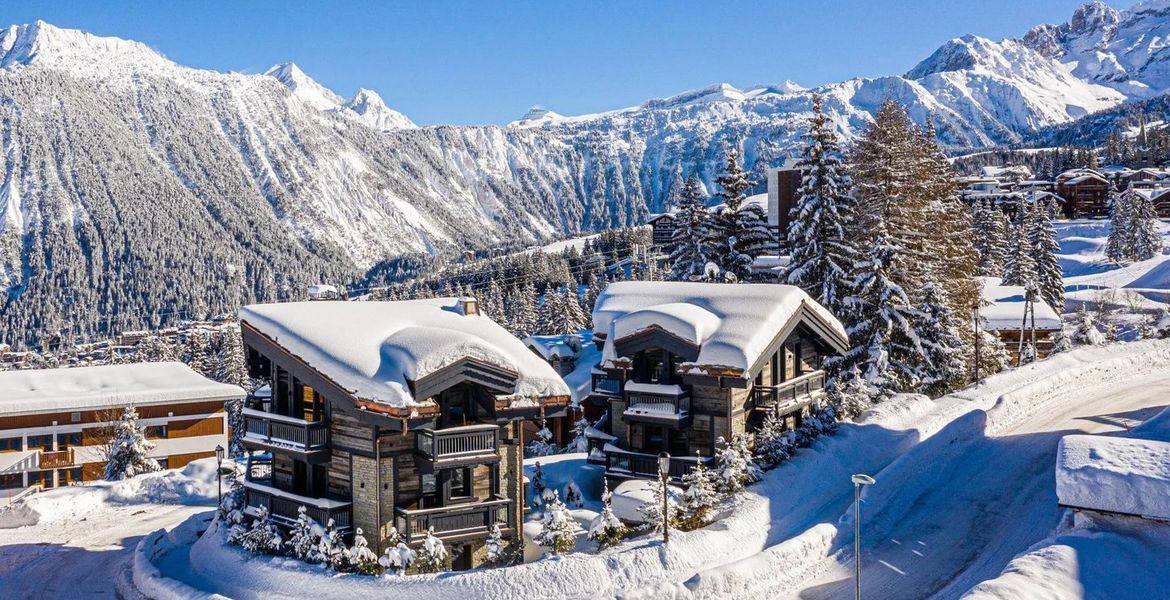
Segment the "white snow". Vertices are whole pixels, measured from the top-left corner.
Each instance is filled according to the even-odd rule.
[[[701,347],[696,365],[723,367],[745,371],[756,361],[776,335],[797,313],[802,306],[810,307],[841,339],[847,339],[844,329],[834,317],[797,287],[777,284],[733,285],[708,283],[627,281],[613,283],[601,294],[594,309],[594,334],[606,335],[604,356],[612,358],[614,341],[654,325]]]
[[[654,500],[656,484],[651,481],[639,479],[633,479],[622,482],[612,490],[611,503],[611,508],[615,516],[623,522],[636,525],[644,523],[644,517],[640,510],[642,506]],[[682,504],[684,490],[674,485],[667,485],[668,495],[675,504]]]
[[[1004,286],[999,278],[984,277],[982,296],[986,304],[980,307],[979,313],[986,321],[986,327],[991,330],[1017,330],[1026,327],[1030,329],[1034,323],[1036,330],[1059,330],[1062,326],[1061,316],[1044,301],[1037,299],[1033,304],[1034,319],[1030,316],[1025,327],[1024,322],[1025,307],[1025,290],[1023,286]]]
[[[237,386],[219,383],[203,377],[184,364],[177,362],[160,362],[33,370],[0,371],[0,415],[32,414],[112,408],[129,405],[142,406],[191,402],[220,401],[244,397],[245,391]]]
[[[469,357],[518,373],[515,396],[526,399],[571,395],[569,388],[550,366],[529,350],[522,342],[485,316],[462,315],[457,308],[458,298],[438,298],[395,302],[309,302],[251,305],[241,309],[241,319],[360,399],[381,403],[394,408],[413,406],[425,400],[413,398],[408,384],[461,359]]]
[[[1058,451],[1056,470],[1056,491],[1061,504],[1071,507],[1170,520],[1170,443],[1158,441],[1116,437],[1081,435],[1071,435],[1062,438]]]

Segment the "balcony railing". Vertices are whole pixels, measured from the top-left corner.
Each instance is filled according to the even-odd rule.
[[[607,474],[619,476],[642,478],[655,478],[659,476],[658,467],[658,456],[653,454],[634,452],[620,449],[610,445],[605,447]],[[670,458],[669,477],[673,480],[680,480],[691,471],[700,459],[696,457],[686,456],[674,457]],[[709,465],[714,461],[714,457],[702,457],[702,461],[705,465]]]
[[[290,445],[306,451],[325,449],[329,444],[329,431],[328,424],[324,422],[312,422],[287,416],[270,413],[244,407],[242,412],[245,419],[246,438],[251,438],[274,445]]]
[[[764,408],[791,403],[800,404],[802,400],[807,400],[810,395],[822,389],[824,385],[824,371],[818,370],[800,376],[774,386],[754,386],[752,392],[752,401],[755,407]]]
[[[426,536],[428,530],[433,530],[436,537],[444,540],[488,533],[492,525],[498,525],[502,528],[511,527],[510,510],[512,501],[506,497],[497,496],[489,501],[434,508],[418,509],[395,508],[395,526],[406,543],[421,542]]]
[[[625,385],[625,397],[627,404],[624,416],[641,420],[660,421],[664,420],[672,422],[689,417],[691,410],[691,399],[689,393],[676,385],[663,385],[639,384],[630,382]]]
[[[72,466],[74,462],[73,448],[59,451],[44,451],[40,453],[39,462],[39,468],[44,469],[49,469],[64,468]]]
[[[304,497],[253,481],[245,480],[243,484],[245,489],[246,507],[253,510],[262,507],[267,509],[271,518],[287,525],[292,525],[299,519],[299,507],[304,506],[308,515],[324,527],[331,518],[338,530],[345,530],[352,527],[352,504],[323,498]]]
[[[484,455],[494,455],[498,453],[499,427],[491,424],[482,424],[436,430],[432,429],[421,429],[416,431],[416,450],[425,457],[434,461],[468,458]]]

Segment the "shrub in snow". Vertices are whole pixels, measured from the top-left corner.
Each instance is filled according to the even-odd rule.
[[[1031,342],[1025,342],[1019,356],[1019,365],[1025,365],[1033,362],[1037,359],[1036,348]]]
[[[574,508],[581,508],[584,504],[583,495],[576,483],[571,478],[564,488],[564,503],[568,506]]]
[[[748,437],[743,434],[736,434],[729,443],[721,436],[717,441],[717,459],[719,463],[719,467],[716,473],[721,491],[727,494],[736,494],[743,490],[746,485],[759,480],[762,475],[758,466],[754,462],[748,446]]]
[[[391,527],[387,541],[387,547],[383,555],[378,560],[379,565],[384,569],[387,574],[398,576],[403,575],[406,571],[416,560],[416,553],[403,542],[396,528]]]
[[[262,506],[258,510],[258,514],[254,519],[250,528],[240,541],[240,545],[249,552],[261,554],[276,554],[282,546],[282,539],[276,526],[270,522],[268,509]]]
[[[121,419],[115,428],[109,447],[109,456],[105,471],[105,478],[110,481],[120,480],[140,474],[157,471],[161,469],[156,460],[147,455],[156,446],[145,438],[144,429],[139,423],[139,416],[133,406],[128,406],[124,409]]]
[[[1076,317],[1076,327],[1073,333],[1072,340],[1075,345],[1099,345],[1105,343],[1105,336],[1097,329],[1094,317],[1082,306]]]
[[[309,516],[305,506],[299,506],[298,511],[298,519],[290,531],[290,538],[284,543],[292,556],[309,563],[320,563],[324,561],[324,557],[320,552],[323,530],[317,522]]]
[[[587,538],[598,543],[600,549],[604,549],[618,544],[628,532],[628,528],[614,515],[611,505],[612,495],[608,488],[608,483],[603,479],[604,488],[602,497],[603,505],[601,512],[591,520]]]
[[[546,484],[544,480],[544,475],[542,467],[538,460],[534,465],[534,470],[533,475],[530,480],[530,490],[532,497],[532,506],[537,509],[543,505],[543,494],[546,488]]]
[[[1049,354],[1053,354],[1070,350],[1072,345],[1069,335],[1064,331],[1062,326],[1062,328],[1055,331],[1053,335],[1052,347]]]
[[[685,530],[697,529],[708,524],[719,500],[716,490],[715,474],[705,467],[701,460],[683,477],[682,483],[685,487],[679,522],[680,527]]]
[[[839,427],[839,422],[836,409],[832,405],[825,404],[820,406],[814,406],[808,420],[812,428],[816,431],[818,435],[835,433]]]
[[[558,555],[571,551],[576,546],[576,526],[570,513],[554,490],[551,497],[546,502],[541,521],[541,529],[534,539],[537,544],[550,550],[553,554]]]
[[[678,527],[679,508],[677,502],[670,495],[664,478],[660,477],[653,480],[653,492],[652,499],[639,507],[639,511],[643,518],[644,525],[656,533],[662,534],[665,527],[674,528]]]
[[[379,562],[379,557],[369,548],[361,528],[357,528],[355,531],[353,546],[348,550],[349,556],[348,561],[356,572],[366,575],[377,575],[381,573],[382,568]]]
[[[502,564],[506,562],[506,557],[504,543],[500,529],[498,524],[493,524],[485,541],[485,563],[493,566]]]
[[[342,571],[348,567],[346,547],[342,534],[338,530],[333,519],[329,519],[326,525],[325,533],[321,536],[320,548],[319,552],[327,569]]]
[[[581,418],[574,422],[574,437],[565,448],[565,452],[570,453],[583,453],[588,451],[588,439],[586,435],[586,430],[592,425],[587,419]]]
[[[416,555],[415,567],[417,572],[422,573],[436,573],[447,569],[448,552],[441,540],[434,536],[433,529],[429,529],[422,545]]]
[[[774,467],[791,457],[795,450],[796,438],[794,432],[788,429],[785,421],[776,410],[771,410],[768,414],[756,434],[755,456],[766,469]]]
[[[553,444],[553,437],[551,432],[548,428],[546,419],[541,418],[541,428],[536,432],[535,438],[526,446],[525,451],[526,457],[540,457],[556,454],[560,451],[554,442]]]

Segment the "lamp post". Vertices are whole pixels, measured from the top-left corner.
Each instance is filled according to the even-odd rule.
[[[222,445],[217,445],[215,449],[215,453],[217,461],[217,486],[219,505],[222,506],[222,464],[225,452]]]
[[[669,512],[667,482],[667,476],[669,472],[670,460],[670,453],[663,451],[658,456],[658,466],[660,482],[662,487],[663,503],[661,516],[663,527],[664,545],[669,543]]]
[[[861,486],[874,484],[875,480],[870,476],[863,474],[854,474],[851,479],[855,490],[855,572],[855,600],[861,600],[861,555],[860,532],[860,494]]]
[[[974,383],[977,388],[980,383],[980,341],[979,318],[979,304],[972,305],[972,311],[974,338]]]

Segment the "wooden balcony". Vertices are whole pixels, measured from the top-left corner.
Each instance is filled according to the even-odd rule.
[[[321,453],[329,448],[329,425],[324,422],[313,422],[291,417],[248,408],[244,408],[242,412],[245,420],[245,442],[254,442],[270,448],[288,449],[307,454],[316,452]]]
[[[774,386],[753,386],[751,400],[754,407],[768,409],[778,409],[783,414],[803,407],[815,399],[815,394],[823,389],[824,383],[824,371],[818,370],[800,376]]]
[[[659,477],[657,454],[634,452],[617,448],[611,444],[605,447],[606,467],[606,474],[614,477],[648,479]],[[678,481],[693,469],[699,460],[698,457],[688,456],[674,457],[670,458],[669,476],[671,480]],[[702,461],[705,465],[709,465],[714,461],[714,457],[703,457]]]
[[[431,429],[416,429],[416,450],[419,455],[432,462],[456,462],[498,457],[499,443],[499,426],[492,424],[478,424],[437,430]]]
[[[492,525],[499,525],[501,529],[508,529],[512,527],[510,515],[512,500],[501,496],[496,496],[492,500],[442,507],[421,509],[395,508],[395,526],[403,537],[403,541],[409,544],[419,543],[426,537],[427,531],[433,529],[434,535],[444,541],[465,540],[487,535]]]
[[[689,426],[691,417],[691,400],[689,392],[676,385],[642,384],[628,381],[625,386],[624,397],[627,405],[623,415],[623,419],[680,427]]]
[[[67,468],[74,465],[74,456],[72,447],[61,451],[41,451],[39,458],[39,469],[45,469]]]
[[[322,498],[305,497],[278,489],[260,482],[245,480],[243,484],[245,491],[245,511],[253,515],[259,507],[266,507],[271,519],[283,524],[290,526],[297,522],[299,515],[299,507],[305,506],[307,514],[322,526],[326,526],[331,518],[338,530],[349,530],[352,526],[352,503]]]

